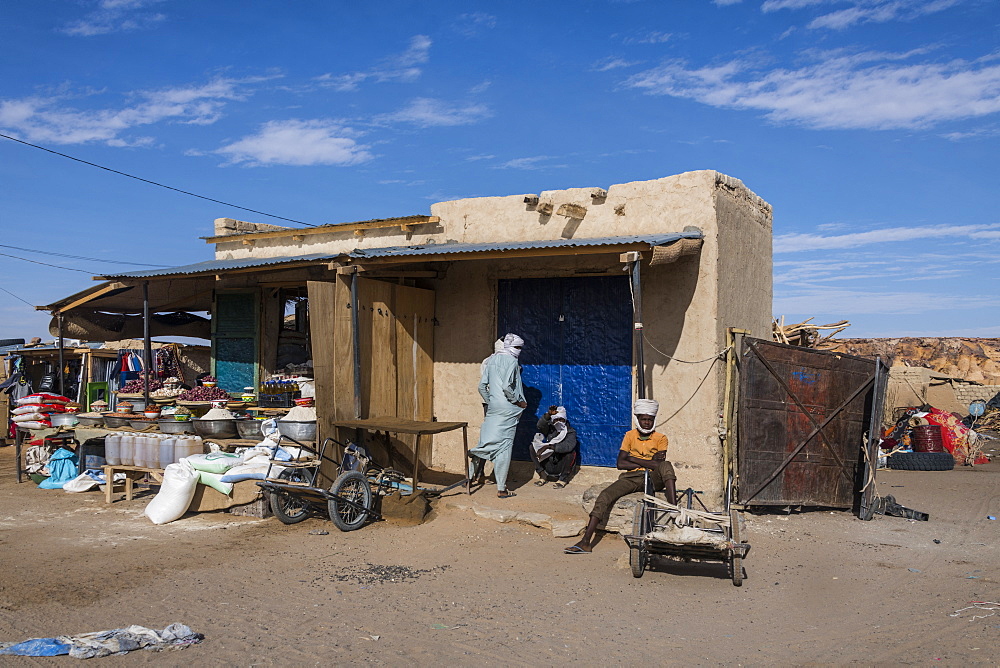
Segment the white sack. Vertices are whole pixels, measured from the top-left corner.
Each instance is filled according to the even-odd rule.
[[[160,490],[147,506],[144,513],[154,524],[164,524],[180,518],[187,510],[193,498],[199,478],[199,474],[188,462],[183,461],[168,465],[165,470]]]

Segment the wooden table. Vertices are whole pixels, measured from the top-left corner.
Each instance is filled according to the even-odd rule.
[[[157,468],[149,468],[132,466],[116,465],[105,465],[103,469],[106,481],[105,496],[106,503],[112,503],[112,499],[114,482],[114,474],[118,472],[122,473],[126,476],[125,487],[126,500],[130,501],[133,497],[134,482],[143,478],[148,475],[158,482],[162,483],[164,470]]]
[[[353,420],[338,420],[333,423],[337,427],[370,431],[381,431],[399,434],[412,434],[418,436],[414,448],[412,485],[415,494],[418,484],[420,447],[424,440],[433,435],[461,428],[463,435],[463,449],[465,468],[467,474],[469,461],[468,449],[467,422],[453,422],[419,421],[395,417],[372,417],[372,418]],[[467,494],[471,494],[471,480],[466,476],[465,482]]]

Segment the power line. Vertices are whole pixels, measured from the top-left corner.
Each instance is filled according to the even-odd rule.
[[[24,299],[0,286],[0,290],[1,290],[30,306],[34,309],[34,305]]]
[[[183,190],[100,165],[21,140],[1,133],[0,137],[4,138],[75,161],[146,183],[198,198],[231,207],[281,220],[316,228],[316,225],[244,207]]]
[[[163,265],[131,262],[118,260],[114,260],[94,258],[65,254],[49,251],[45,251],[0,244],[0,247],[18,250],[27,252],[66,258],[107,263],[154,267],[166,267],[170,265]]]
[[[17,256],[4,253],[0,253],[0,256],[2,256],[25,261],[41,265],[61,269],[75,271],[87,274],[94,275],[94,272],[51,264],[37,261]]]

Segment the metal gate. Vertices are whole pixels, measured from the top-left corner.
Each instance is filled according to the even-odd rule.
[[[881,361],[748,338],[744,340],[740,357],[740,391],[739,402],[736,501],[750,506],[801,505],[859,509],[866,507],[874,490],[873,469],[867,464],[875,455],[887,370]]]

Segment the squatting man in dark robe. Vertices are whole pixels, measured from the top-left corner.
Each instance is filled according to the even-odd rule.
[[[657,401],[645,399],[635,401],[633,412],[638,426],[625,434],[617,459],[617,468],[624,471],[617,480],[602,491],[596,501],[583,537],[580,541],[564,550],[568,554],[586,554],[591,552],[593,537],[599,525],[607,521],[614,504],[621,498],[631,493],[644,491],[645,470],[649,470],[654,491],[666,491],[667,500],[673,504],[676,499],[676,477],[672,464],[665,459],[669,441],[664,434],[655,431],[655,419],[659,406]]]

